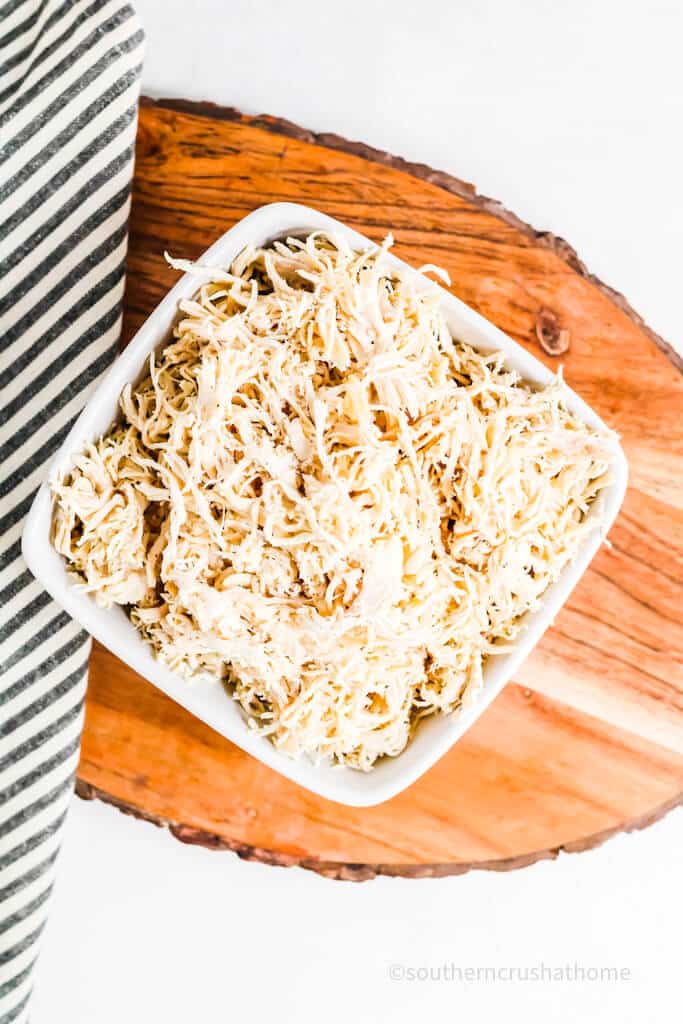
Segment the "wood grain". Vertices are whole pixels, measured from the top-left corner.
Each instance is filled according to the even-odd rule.
[[[416,877],[460,872],[473,867],[510,868],[568,849],[583,849],[620,830],[643,826],[683,799],[683,386],[679,361],[618,294],[592,277],[565,241],[534,230],[460,180],[332,136],[314,136],[290,124],[205,105],[145,101],[141,107],[130,236],[124,338],[129,339],[176,277],[163,260],[163,250],[194,258],[241,216],[267,201],[292,200],[314,205],[378,240],[392,230],[398,255],[415,264],[435,262],[449,270],[455,292],[552,367],[559,363],[547,350],[569,344],[561,359],[568,382],[620,432],[630,465],[630,485],[623,510],[610,535],[612,546],[601,551],[553,626],[507,688],[455,748],[407,792],[377,808],[353,809],[326,802],[276,775],[196,720],[96,645],[93,653],[78,789],[169,828],[178,838],[270,863],[308,867],[331,877],[362,879],[381,873]]]

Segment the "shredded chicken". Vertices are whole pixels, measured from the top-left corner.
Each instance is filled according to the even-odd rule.
[[[182,301],[172,340],[149,363],[148,377],[121,395],[121,421],[76,459],[73,470],[55,485],[54,544],[100,606],[123,605],[164,664],[190,677],[221,677],[252,724],[289,755],[308,754],[368,770],[380,756],[400,754],[419,719],[437,712],[454,713],[478,692],[485,659],[506,649],[596,522],[585,514],[610,475],[607,440],[572,417],[563,404],[562,380],[536,391],[505,367],[502,354],[481,355],[449,335],[436,292],[386,267],[385,246],[366,252],[353,252],[342,239],[317,233],[265,249],[247,248],[226,271],[171,261],[204,281],[192,301]]]

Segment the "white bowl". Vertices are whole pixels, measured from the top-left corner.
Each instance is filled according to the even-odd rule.
[[[614,481],[601,492],[589,514],[602,517],[602,526],[590,534],[573,562],[544,594],[542,606],[530,616],[514,652],[490,658],[484,668],[484,686],[468,708],[455,716],[434,716],[422,722],[405,751],[396,758],[382,759],[370,774],[325,764],[317,766],[304,759],[294,761],[276,750],[271,743],[248,728],[238,703],[228,698],[221,682],[191,683],[159,663],[121,608],[100,609],[89,596],[77,590],[67,574],[66,563],[50,544],[51,504],[50,481],[72,466],[73,457],[108,429],[118,413],[118,398],[125,384],[138,380],[151,351],[165,342],[176,317],[179,299],[190,297],[197,289],[197,278],[185,274],[161,302],[104,377],[53,460],[47,478],[35,497],[23,534],[23,554],[32,572],[57,602],[92,635],[146,679],[229,740],[291,780],[327,798],[351,806],[372,806],[398,794],[431,767],[466,731],[502,689],[553,620],[595,554],[621,505],[627,483],[627,463],[621,447],[614,438]],[[300,235],[318,229],[332,230],[344,236],[353,247],[364,248],[374,243],[333,219],[307,206],[280,202],[255,210],[222,236],[201,258],[206,265],[227,265],[250,242],[260,245],[287,234]],[[500,330],[448,292],[439,288],[443,312],[454,336],[482,351],[503,350],[508,364],[531,383],[544,385],[552,381],[552,373]],[[566,388],[566,406],[593,428],[605,425],[576,393]],[[418,273],[397,258],[388,257],[396,268]],[[418,274],[427,288],[439,287]]]

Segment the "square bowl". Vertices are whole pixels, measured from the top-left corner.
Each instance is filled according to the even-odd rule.
[[[615,435],[609,435],[614,456],[613,481],[600,492],[588,515],[600,518],[602,524],[588,535],[574,560],[544,594],[540,608],[526,616],[526,625],[513,651],[490,658],[485,662],[483,687],[468,706],[453,716],[434,715],[420,723],[406,749],[398,757],[381,759],[370,773],[288,757],[248,727],[237,701],[229,699],[221,682],[190,682],[158,662],[121,607],[100,609],[91,597],[77,589],[67,573],[66,563],[50,542],[52,504],[51,481],[68,470],[85,445],[98,439],[117,417],[119,396],[126,383],[138,381],[150,353],[165,343],[176,320],[178,302],[197,291],[197,278],[186,273],[164,298],[104,376],[51,463],[47,478],[35,497],[23,532],[22,547],[28,567],[45,588],[89,633],[147,680],[232,742],[294,782],[326,798],[351,806],[372,806],[398,794],[431,767],[469,728],[506,684],[552,622],[596,552],[619,510],[627,484],[627,461]],[[227,266],[249,242],[261,246],[281,236],[303,234],[322,229],[340,234],[356,249],[375,245],[369,239],[310,207],[288,203],[275,203],[259,208],[241,220],[204,253],[200,263]],[[502,350],[507,364],[531,384],[545,386],[554,378],[552,372],[486,319],[396,257],[388,255],[387,264],[417,277],[424,287],[439,292],[442,311],[453,336],[483,352]],[[594,411],[568,387],[563,398],[568,409],[592,428],[606,427]]]

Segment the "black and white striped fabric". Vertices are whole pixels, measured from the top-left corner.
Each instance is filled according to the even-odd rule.
[[[25,1021],[35,959],[52,884],[61,828],[72,791],[78,752],[89,645],[88,638],[36,583],[20,557],[22,523],[47,464],[99,376],[114,355],[118,339],[143,33],[131,4],[113,0],[0,0],[0,1024]]]

